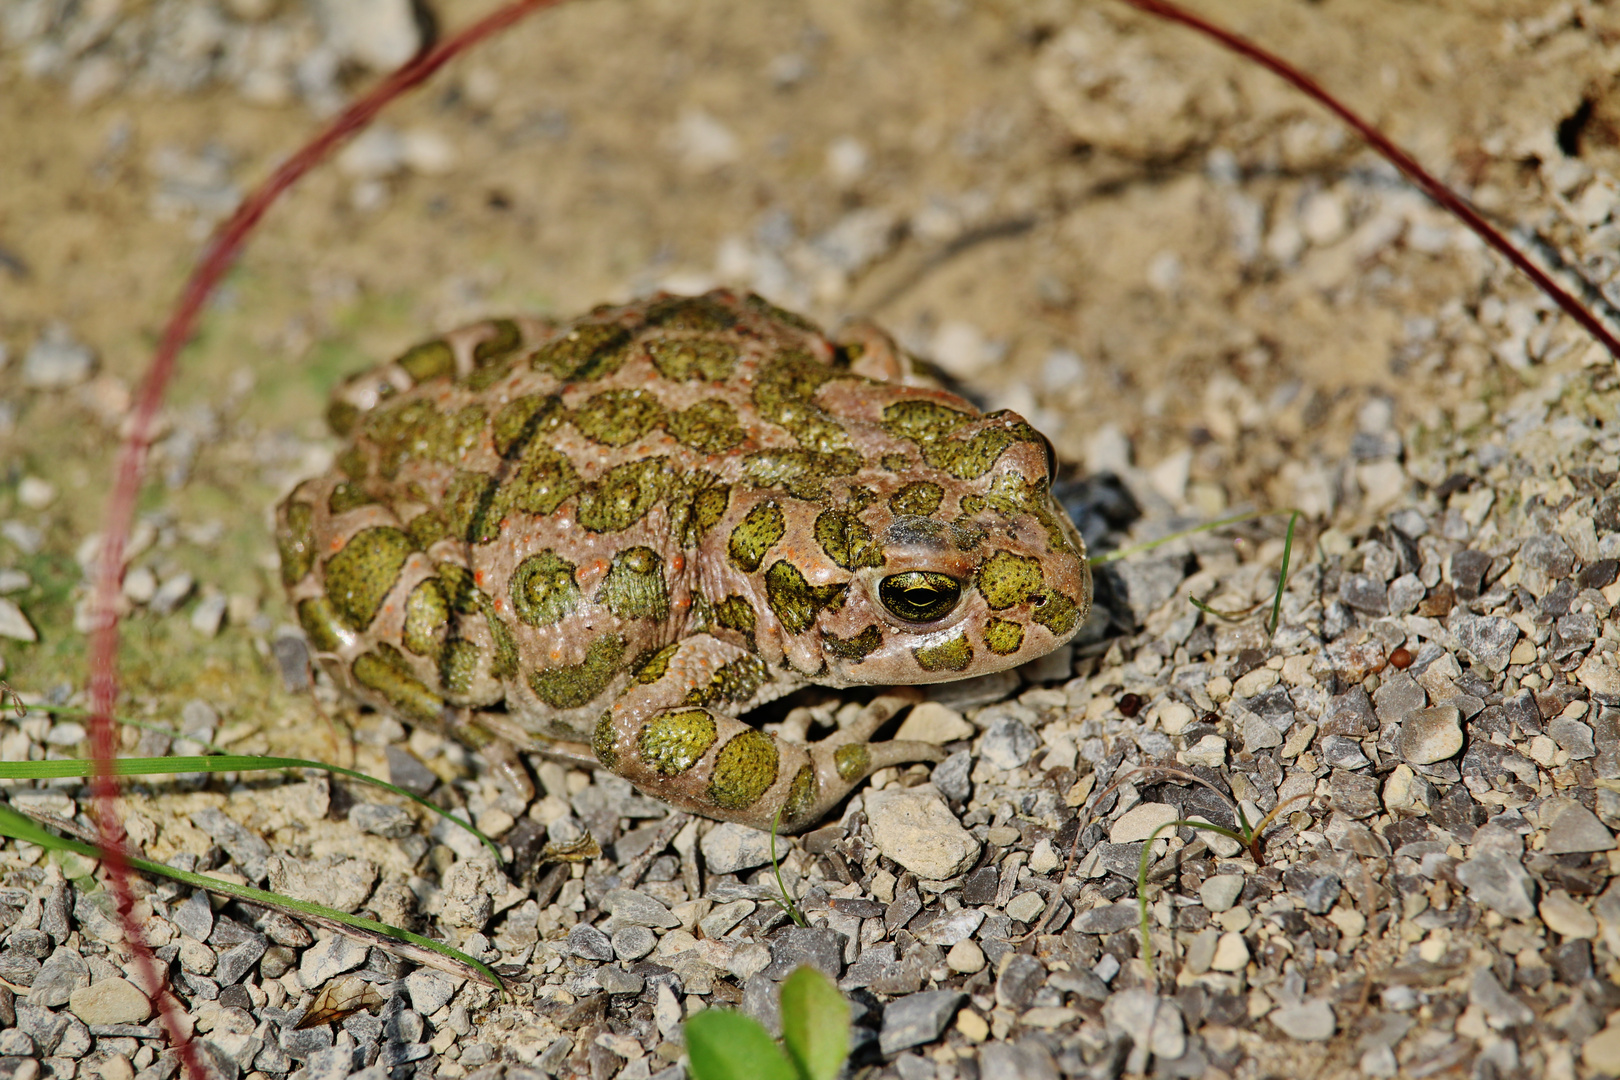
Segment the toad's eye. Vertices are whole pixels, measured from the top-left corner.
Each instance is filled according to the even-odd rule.
[[[1057,479],[1058,463],[1055,448],[1050,439],[1043,434],[1036,432],[1040,437],[1046,455],[1047,469],[1047,480],[1049,485],[1054,484]]]
[[[885,608],[898,618],[907,622],[926,623],[936,621],[953,610],[961,596],[962,586],[959,581],[942,573],[923,571],[910,571],[885,577],[879,585],[879,596]]]

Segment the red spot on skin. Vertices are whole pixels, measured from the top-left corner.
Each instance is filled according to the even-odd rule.
[[[484,585],[485,577],[484,571],[480,570],[474,572],[475,583],[479,585]]]
[[[678,554],[673,557],[671,563],[672,569],[676,572],[683,570],[685,565],[685,559],[683,555]]]
[[[341,539],[334,539],[330,545],[330,550],[334,552],[339,551],[344,545],[344,541]]]

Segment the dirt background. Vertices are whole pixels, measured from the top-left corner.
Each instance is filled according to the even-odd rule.
[[[171,718],[177,702],[200,696],[217,706],[242,751],[300,742],[311,730],[309,702],[282,692],[266,645],[286,616],[276,581],[267,510],[282,489],[323,460],[322,404],[337,379],[457,321],[519,310],[566,316],[654,288],[746,284],[828,323],[869,315],[954,371],[987,403],[1025,410],[1051,435],[1072,469],[1125,468],[1170,508],[1203,517],[1241,506],[1303,506],[1347,529],[1379,509],[1348,456],[1356,431],[1400,433],[1410,462],[1480,425],[1497,402],[1553,372],[1609,363],[1520,280],[1408,189],[1313,104],[1187,33],[1098,1],[827,0],[819,4],[599,0],[540,15],[461,60],[384,116],[394,131],[436,135],[418,168],[321,167],[273,210],[209,312],[168,399],[165,436],[143,504],[157,539],[137,560],[161,580],[187,571],[198,588],[176,616],[135,612],[125,626],[128,711]],[[42,633],[38,645],[0,644],[14,686],[66,700],[83,685],[83,638],[70,627],[84,576],[74,555],[100,526],[120,415],[212,219],[317,129],[307,102],[259,103],[222,78],[181,90],[117,81],[97,93],[81,59],[40,75],[34,49],[11,45],[0,53],[0,335],[11,361],[0,368],[0,517],[40,530],[39,551],[0,538],[0,566],[25,569],[33,585],[14,596]],[[1203,12],[1294,59],[1504,223],[1538,234],[1601,280],[1614,269],[1607,212],[1616,188],[1620,7],[1586,3],[1210,0]],[[96,351],[98,378],[67,391],[26,388],[21,358],[53,323]],[[187,622],[200,596],[229,596],[225,631],[211,638]],[[457,28],[489,8],[482,0],[432,0],[439,27]],[[1105,42],[1121,75],[1085,86],[1084,43]],[[307,25],[300,2],[241,3],[231,9]],[[132,24],[187,5],[97,4]],[[58,493],[43,509],[19,501],[24,477],[46,479]],[[346,68],[337,85],[355,91],[375,76]]]

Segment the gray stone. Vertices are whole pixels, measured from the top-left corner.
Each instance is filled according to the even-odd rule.
[[[876,845],[883,854],[924,879],[943,880],[964,873],[973,866],[979,856],[980,844],[961,824],[932,786],[924,785],[913,788],[891,787],[868,793],[865,798],[867,815]]]
[[[1379,721],[1386,723],[1400,723],[1409,714],[1427,705],[1426,692],[1410,674],[1401,671],[1391,672],[1386,671],[1379,687],[1372,696],[1373,708]]]
[[[213,976],[223,985],[233,985],[242,981],[264,955],[268,947],[268,940],[260,936],[255,936],[219,953]]]
[[[933,769],[932,781],[941,794],[953,802],[964,803],[970,799],[972,794],[971,774],[973,761],[970,751],[964,749],[952,754]]]
[[[1301,864],[1295,864],[1284,870],[1283,883],[1288,892],[1298,898],[1306,910],[1314,914],[1323,915],[1332,909],[1341,892],[1341,883],[1337,875],[1318,873]]]
[[[194,892],[182,903],[175,908],[172,915],[172,920],[183,933],[198,941],[206,941],[212,932],[214,923],[214,912],[206,892],[199,890]]]
[[[1328,780],[1330,805],[1350,817],[1358,819],[1369,817],[1381,809],[1377,778],[1359,773],[1335,770]]]
[[[964,991],[938,990],[911,994],[892,1002],[885,1008],[879,1042],[881,1052],[885,1055],[892,1055],[915,1046],[926,1044],[938,1039],[966,997]]]
[[[642,976],[628,972],[612,964],[603,964],[595,973],[597,983],[605,991],[611,994],[640,994],[646,982]]]
[[[401,747],[390,745],[385,748],[390,783],[418,796],[427,796],[438,783],[438,777],[424,764],[407,750]]]
[[[82,956],[75,950],[63,946],[56,949],[43,963],[33,979],[27,998],[30,1004],[48,1008],[56,1008],[68,1003],[73,992],[90,985],[91,978],[89,969]]]
[[[1572,800],[1551,801],[1543,810],[1542,819],[1547,829],[1546,841],[1543,850],[1552,855],[1614,850],[1615,844],[1613,836],[1595,815],[1579,803]]]
[[[349,822],[367,833],[391,839],[401,839],[411,834],[415,829],[415,823],[410,814],[401,807],[359,801],[350,809],[348,817]]]
[[[590,924],[582,922],[569,929],[566,939],[568,952],[575,956],[598,961],[611,961],[614,957],[611,940],[605,933]]]
[[[1252,753],[1265,749],[1281,745],[1283,741],[1282,734],[1269,720],[1251,713],[1244,718],[1242,733],[1245,751]]]
[[[612,914],[614,927],[624,926],[656,927],[668,929],[679,926],[680,922],[666,906],[657,900],[635,890],[619,888],[609,891],[601,904],[602,908]]]
[[[979,744],[979,753],[982,759],[999,769],[1010,770],[1023,766],[1041,745],[1039,737],[1024,723],[1015,717],[1004,716],[994,722]]]
[[[770,942],[772,962],[765,972],[766,976],[774,981],[784,979],[800,966],[811,966],[836,981],[842,972],[844,945],[843,936],[828,928],[791,926],[777,933]]]
[[[1075,931],[1104,937],[1135,926],[1140,920],[1136,900],[1122,900],[1111,904],[1100,905],[1075,915],[1072,927]]]
[[[1026,1040],[1015,1044],[1000,1042],[986,1044],[980,1049],[979,1070],[980,1080],[1058,1080],[1059,1073],[1049,1050],[1042,1044],[1033,1040]]]
[[[305,1080],[345,1080],[351,1073],[364,1066],[364,1051],[360,1046],[329,1046],[315,1051],[308,1055]]]
[[[1336,1018],[1329,1001],[1313,997],[1298,1004],[1279,1007],[1269,1014],[1270,1021],[1288,1037],[1297,1041],[1326,1041],[1332,1037],[1336,1029]]]
[[[1383,582],[1365,574],[1349,574],[1342,577],[1339,592],[1340,599],[1351,608],[1372,615],[1384,615],[1388,613],[1389,607],[1386,587]]]
[[[1560,579],[1568,576],[1573,571],[1575,560],[1574,553],[1563,539],[1555,534],[1548,533],[1531,537],[1522,543],[1518,556],[1531,567],[1551,578]]]
[[[1124,599],[1139,623],[1146,621],[1149,616],[1171,598],[1186,576],[1186,564],[1184,559],[1177,557],[1147,557],[1120,561],[1111,565],[1110,569],[1117,577]]]
[[[1001,965],[995,985],[995,996],[998,1005],[1019,1011],[1028,1006],[1031,1000],[1046,978],[1046,970],[1043,964],[1033,956],[1020,953],[1012,953],[1007,956]]]
[[[88,380],[95,370],[96,359],[93,351],[73,338],[69,330],[60,323],[50,324],[24,355],[22,372],[23,384],[28,388],[40,390],[61,390],[77,386]]]
[[[449,1003],[457,989],[457,981],[443,973],[423,968],[404,978],[404,986],[413,1008],[419,1015],[430,1016]]]
[[[1317,740],[1318,757],[1326,764],[1335,769],[1356,770],[1368,764],[1369,760],[1365,755],[1359,741],[1342,736],[1335,735]]]
[[[1220,913],[1228,910],[1235,904],[1245,884],[1244,876],[1237,874],[1220,874],[1212,877],[1203,882],[1199,889],[1200,902],[1211,913]]]
[[[985,913],[974,908],[965,907],[955,912],[936,918],[918,933],[918,940],[925,944],[949,948],[964,940],[971,938],[985,919]]]
[[[19,606],[9,598],[0,597],[0,637],[27,642],[34,642],[38,640],[37,632]]]
[[[709,871],[715,874],[731,874],[767,864],[770,860],[770,833],[734,823],[723,823],[712,827],[702,839],[700,846]],[[779,844],[779,852],[785,854],[785,849]]]
[[[699,921],[699,926],[706,938],[717,939],[729,932],[741,921],[756,910],[757,906],[756,902],[745,898],[717,906]]]
[[[1318,731],[1318,735],[1340,735],[1355,738],[1378,730],[1379,723],[1372,704],[1365,689],[1358,685],[1348,691],[1332,698],[1324,711]]]
[[[994,866],[986,866],[975,870],[966,877],[963,883],[962,899],[964,904],[973,905],[990,904],[994,902],[999,886],[999,869]]]
[[[1489,966],[1477,969],[1470,985],[1470,1002],[1480,1007],[1488,1024],[1498,1030],[1526,1026],[1534,1022],[1535,1014],[1530,1008],[1503,988]]]
[[[1569,752],[1571,759],[1582,760],[1591,758],[1596,755],[1592,728],[1582,721],[1571,718],[1557,717],[1547,724],[1546,733],[1560,748]]]
[[[54,1011],[18,1002],[15,1007],[17,1027],[30,1037],[41,1054],[48,1056],[54,1053],[58,1043],[67,1029],[70,1017]],[[126,983],[132,990],[135,988]]]
[[[267,873],[267,864],[272,852],[268,844],[257,834],[245,829],[216,808],[208,807],[190,814],[190,822],[207,835],[226,852],[248,878],[253,881],[262,881]]]
[[[318,903],[345,912],[355,912],[370,895],[376,883],[379,871],[376,865],[366,860],[331,855],[309,860],[301,860],[282,855],[271,855],[264,861],[265,870],[271,890],[299,900]]]
[[[639,960],[650,954],[656,946],[657,938],[650,928],[640,925],[622,926],[614,931],[611,938],[612,947],[616,956],[625,961],[634,961]]]
[[[1486,850],[1455,868],[1455,876],[1468,890],[1471,898],[1508,918],[1527,920],[1535,916],[1535,884],[1523,867],[1519,857],[1504,852]]]
[[[1471,599],[1477,597],[1483,588],[1483,580],[1492,562],[1491,557],[1484,552],[1472,549],[1465,549],[1453,553],[1450,559],[1451,580],[1459,595],[1464,599]]]
[[[147,996],[131,983],[121,978],[111,978],[74,991],[69,1002],[70,1009],[83,1023],[92,1025],[141,1023],[152,1015],[152,1008]]]
[[[340,934],[333,934],[323,941],[319,941],[302,956],[299,968],[300,977],[305,987],[318,987],[339,974],[358,968],[365,962],[369,950],[365,945]]]
[[[340,56],[354,61],[375,72],[391,71],[409,61],[421,47],[421,34],[412,5],[406,0],[320,0],[316,7],[326,34],[325,43]]]
[[[1457,637],[1459,644],[1478,661],[1494,673],[1501,673],[1507,667],[1512,649],[1520,634],[1518,627],[1507,618],[1474,616],[1463,608],[1453,608],[1447,623],[1448,629]]]
[[[1409,763],[1422,765],[1431,764],[1454,757],[1464,747],[1459,710],[1449,704],[1414,710],[1401,722],[1400,737],[1400,752],[1403,759]]]
[[[1426,595],[1427,590],[1417,576],[1409,573],[1400,576],[1390,583],[1387,594],[1389,611],[1393,615],[1404,615],[1413,611]]]

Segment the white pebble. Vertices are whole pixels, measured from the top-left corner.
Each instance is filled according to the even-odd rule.
[[[38,477],[26,476],[18,484],[18,499],[26,507],[33,510],[44,510],[55,501],[58,493],[54,485]]]

